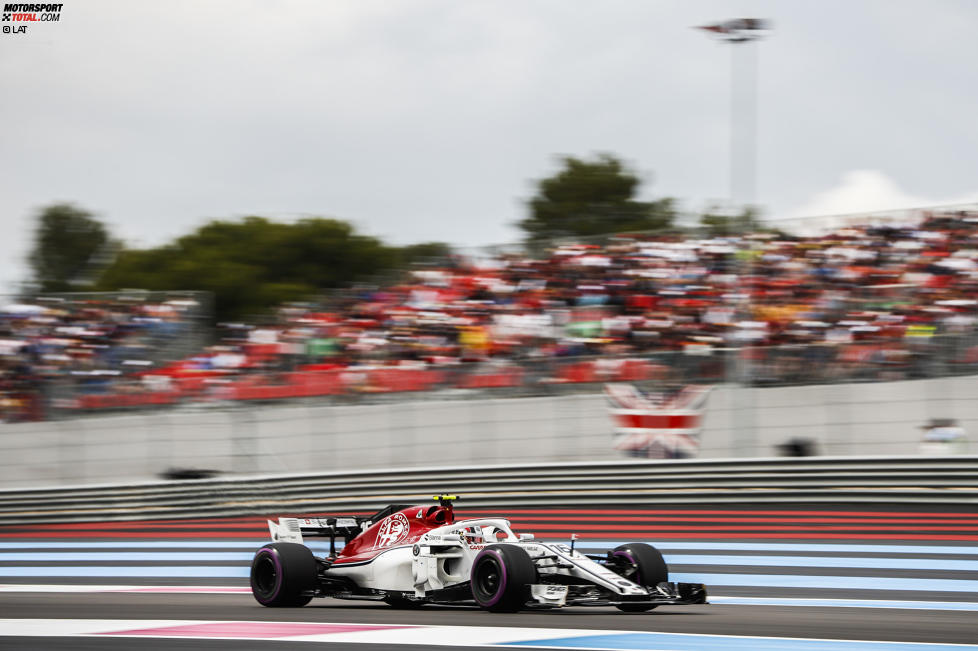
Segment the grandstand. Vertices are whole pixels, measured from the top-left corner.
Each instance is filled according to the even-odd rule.
[[[139,293],[45,297],[32,304],[9,304],[2,317],[2,414],[7,421],[68,417],[89,413],[232,401],[367,401],[437,391],[444,396],[480,393],[521,396],[594,389],[607,381],[770,385],[909,379],[978,372],[978,210],[936,209],[899,214],[884,222],[879,215],[826,218],[822,232],[805,236],[773,231],[712,236],[689,234],[615,236],[600,244],[563,243],[536,257],[504,249],[489,259],[459,259],[449,266],[419,268],[388,286],[360,290],[328,305],[283,305],[272,323],[229,325],[215,335],[201,326],[208,317],[209,297]]]

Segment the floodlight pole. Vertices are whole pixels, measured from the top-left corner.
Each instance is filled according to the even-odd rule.
[[[756,54],[750,44],[768,34],[771,25],[766,19],[744,18],[699,27],[731,45],[730,138],[729,219],[734,219],[738,209],[747,211],[753,208],[755,199],[755,182],[757,119],[757,77]],[[742,455],[756,446],[751,360],[748,353],[752,342],[745,339],[733,353],[728,350],[727,374],[738,384],[739,404],[735,406],[732,432],[734,455]],[[743,117],[738,121],[738,91],[745,88]],[[748,251],[740,275],[751,276],[752,260]],[[748,307],[750,299],[750,288],[746,287]],[[738,66],[738,50],[741,60]]]
[[[753,205],[755,198],[755,187],[757,119],[756,83],[757,71],[755,49],[748,40],[731,42],[731,67],[730,182],[730,197],[733,210],[740,208],[747,209]],[[741,113],[738,117],[738,107]]]
[[[738,199],[743,202],[743,207],[750,207],[754,201],[755,183],[757,121],[756,114],[757,76],[756,53],[750,44],[769,34],[771,29],[770,22],[765,19],[743,18],[698,27],[731,45],[731,82],[730,105],[731,109],[730,136],[730,195],[731,209],[737,208]],[[742,88],[746,90],[744,97],[743,116],[738,120],[738,93]],[[741,54],[738,66],[738,50]]]

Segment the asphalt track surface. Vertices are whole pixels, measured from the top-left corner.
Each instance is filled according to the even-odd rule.
[[[721,605],[662,607],[648,613],[622,613],[612,608],[571,608],[510,614],[490,613],[464,606],[426,606],[416,610],[400,611],[379,603],[318,599],[303,608],[273,609],[259,606],[250,595],[130,594],[56,594],[18,593],[0,595],[0,610],[7,619],[44,617],[78,619],[194,619],[317,622],[424,625],[498,626],[648,631],[782,637],[808,637],[841,639],[978,644],[978,612],[964,611]]]
[[[978,602],[978,591],[875,590],[873,581],[933,581],[978,580],[978,514],[962,508],[957,512],[910,513],[893,508],[875,507],[871,510],[829,512],[814,509],[738,512],[684,511],[670,517],[660,513],[611,514],[592,535],[606,539],[626,522],[618,539],[663,540],[673,553],[692,560],[699,544],[713,547],[707,554],[755,554],[758,559],[785,554],[816,561],[816,567],[778,567],[779,576],[815,575],[819,578],[859,576],[859,582],[847,589],[738,586],[711,589],[713,595],[834,600],[836,606],[711,604],[705,606],[663,607],[649,613],[629,614],[610,608],[576,608],[508,614],[490,614],[471,607],[427,607],[403,612],[378,603],[318,599],[299,609],[270,609],[259,606],[249,594],[187,594],[108,592],[50,592],[24,591],[0,592],[0,619],[224,620],[228,621],[338,623],[605,630],[697,634],[978,645],[978,609],[952,610],[941,604],[915,609],[840,606],[840,599],[880,599],[935,602]],[[246,521],[100,524],[65,527],[30,527],[0,529],[0,542],[31,545],[125,544],[128,553],[135,553],[137,543],[171,541],[170,553],[193,541],[246,541],[260,535],[254,518]],[[155,638],[13,637],[0,635],[0,649],[315,649],[371,651],[392,645],[296,642],[292,641]],[[246,579],[128,578],[7,576],[0,584],[34,584],[247,585]],[[519,515],[527,520],[521,530],[541,529],[558,536],[575,527],[576,515],[553,513]],[[750,577],[775,571],[768,567],[736,567],[708,563],[701,554],[693,564],[671,568],[689,574],[743,571]],[[822,551],[743,551],[763,534],[761,544],[824,547]],[[842,556],[871,560],[862,569],[823,567],[819,558],[835,561]],[[8,560],[14,555],[0,548],[0,570],[16,571],[39,562]],[[399,651],[473,648],[462,636],[453,647],[397,644]],[[964,571],[920,568],[920,559],[940,566],[962,564]],[[92,561],[92,568],[118,566],[125,561]],[[627,530],[634,525],[654,522],[648,530]],[[827,544],[848,546],[846,552],[832,552]],[[39,565],[67,566],[69,561],[48,561]],[[568,525],[560,532],[552,526],[557,522]],[[884,550],[868,551],[871,544]]]

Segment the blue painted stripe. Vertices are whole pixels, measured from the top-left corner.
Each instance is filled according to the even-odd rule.
[[[710,542],[661,542],[652,540],[647,542],[662,550],[703,550],[831,553],[877,553],[978,555],[978,546],[918,545],[832,544],[778,543],[739,543],[722,541]],[[57,542],[53,541],[0,541],[0,549],[111,549],[128,548],[132,549],[155,548],[188,549],[192,548],[249,549],[254,550],[269,541],[257,539],[252,541],[230,541],[210,540],[188,541],[135,541],[131,542],[115,541],[84,542],[74,541]],[[579,541],[578,549],[609,549],[632,541]],[[320,541],[307,541],[307,546],[328,549],[328,543]],[[540,540],[558,541],[556,539],[544,539]],[[338,542],[337,547],[341,548],[342,544]],[[564,538],[559,542],[567,542]]]
[[[731,586],[791,588],[820,588],[846,590],[889,590],[912,591],[978,592],[978,580],[936,579],[912,578],[820,576],[792,575],[674,573],[670,572],[669,577],[671,581],[702,583],[708,587]]]
[[[837,568],[939,570],[954,571],[978,571],[978,561],[931,559],[837,557],[701,555],[668,554],[664,557],[669,565],[716,565],[782,567],[814,567]],[[223,552],[201,551],[173,552],[154,551],[138,552],[91,552],[71,551],[49,552],[22,552],[0,551],[0,562],[126,561],[165,562],[207,561],[214,562],[249,562],[254,555],[250,550],[241,552]]]
[[[913,643],[787,638],[748,637],[658,633],[611,633],[607,634],[571,636],[563,638],[550,639],[546,638],[503,643],[507,646],[588,649],[698,651],[706,649],[717,649],[737,651],[962,651],[966,649],[978,649],[975,645],[928,643]]]
[[[926,601],[867,600],[851,599],[839,599],[781,598],[725,596],[711,595],[709,599],[711,604],[718,605],[794,606],[809,607],[881,608],[886,609],[910,609],[933,610],[973,611],[978,611],[978,603],[968,602]]]
[[[676,554],[666,554],[664,557],[668,564],[753,566],[851,568],[932,570],[978,571],[978,560],[959,560],[907,558],[833,557],[775,556],[694,555]]]
[[[0,542],[0,549],[117,549],[121,548],[142,549],[162,548],[183,549],[196,548],[247,549],[256,550],[269,541],[263,540],[253,541],[181,541],[163,542],[159,541],[147,542],[77,542],[73,541],[59,542],[36,542],[32,541]]]
[[[255,554],[251,552],[95,552],[85,552],[68,551],[64,552],[0,552],[0,563],[7,562],[108,561],[141,561],[174,562],[203,561],[214,562],[250,562]]]
[[[258,540],[249,542],[232,541],[220,542],[205,541],[197,542],[41,542],[24,542],[8,543],[0,542],[0,550],[38,550],[45,549],[52,550],[59,549],[68,550],[91,549],[241,549],[255,551],[270,541],[264,540]],[[316,541],[310,541],[305,544],[311,549],[326,552],[329,548],[328,542]],[[341,549],[343,545],[339,542],[336,549]]]
[[[240,566],[84,566],[58,567],[44,566],[0,567],[0,577],[127,577],[140,578],[144,577],[197,578],[248,578],[250,573],[250,566]]]
[[[858,544],[784,543],[741,543],[721,541],[711,542],[662,542],[650,540],[645,541],[661,550],[702,550],[796,552],[821,553],[881,553],[978,555],[978,547],[971,545],[954,546],[940,545],[892,545]],[[577,544],[578,549],[611,548],[634,541],[600,541],[580,540]]]

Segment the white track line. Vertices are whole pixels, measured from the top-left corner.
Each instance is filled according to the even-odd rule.
[[[959,651],[965,649],[978,649],[976,645],[870,641],[675,633],[656,633],[616,630],[562,629],[503,627],[427,626],[394,626],[335,623],[163,620],[0,619],[0,636],[19,637],[110,637],[171,639],[274,640],[383,645],[394,648],[407,644],[438,646],[553,648],[620,651],[624,649],[702,651]]]

